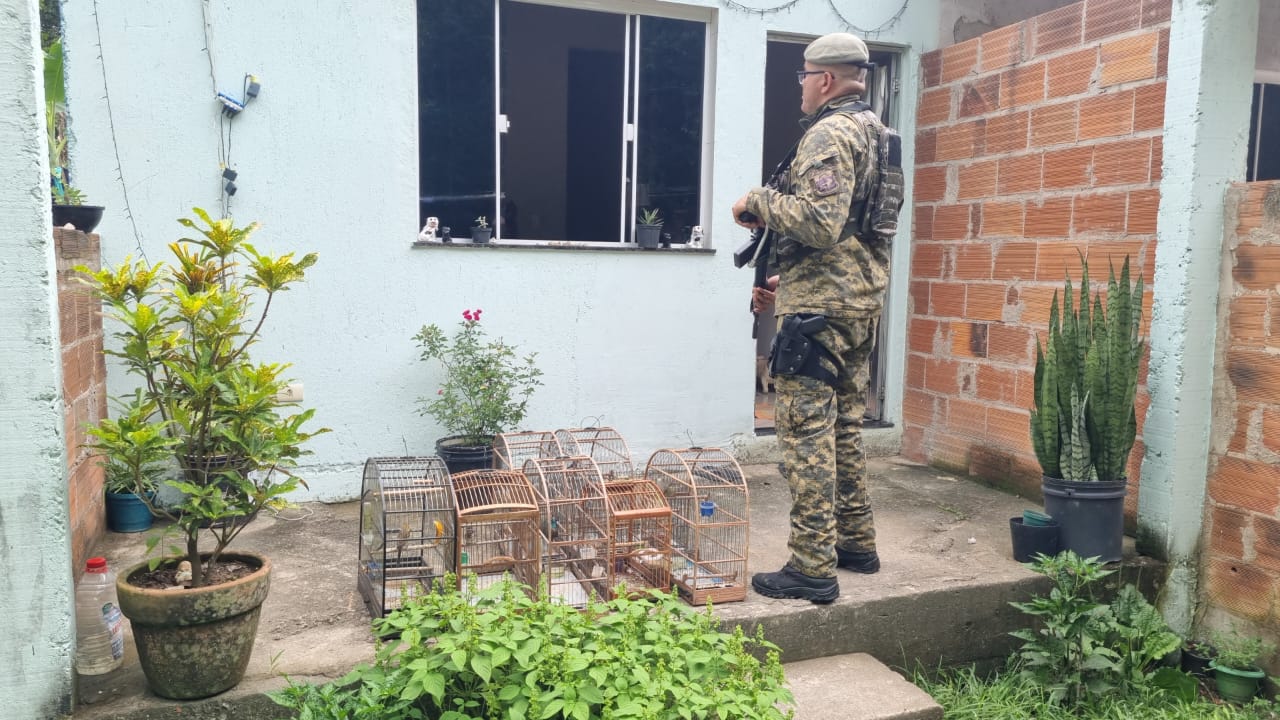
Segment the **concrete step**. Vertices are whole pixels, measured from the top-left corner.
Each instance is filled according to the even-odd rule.
[[[867,653],[851,653],[784,664],[784,670],[795,700],[795,720],[941,720],[944,710],[925,692]]]

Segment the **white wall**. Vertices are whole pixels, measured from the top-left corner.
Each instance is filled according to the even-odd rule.
[[[57,300],[45,130],[37,0],[0,0],[0,149],[0,308],[0,472],[0,608],[4,609],[6,636],[0,647],[0,715],[16,718],[49,718],[70,711],[74,644],[71,556]]]
[[[746,236],[727,221],[729,207],[760,175],[765,44],[769,33],[819,34],[844,29],[826,1],[804,0],[788,11],[764,16],[727,9],[718,1],[582,0],[573,6],[648,12],[692,7],[713,18],[715,110],[707,138],[714,146],[711,238],[717,254],[494,248],[410,248],[417,230],[416,20],[412,0],[360,3],[344,0],[284,0],[250,6],[229,0],[208,3],[215,73],[219,88],[238,94],[246,71],[262,77],[263,95],[234,123],[233,162],[241,177],[231,210],[240,221],[262,220],[261,246],[320,252],[307,286],[282,297],[269,322],[260,359],[290,360],[320,423],[335,430],[314,442],[305,472],[313,498],[345,498],[358,494],[359,470],[368,456],[428,453],[442,430],[416,412],[416,399],[435,390],[439,371],[417,361],[411,337],[425,322],[453,325],[464,308],[483,307],[486,328],[538,356],[546,384],[532,398],[528,429],[553,429],[595,420],[619,429],[639,462],[660,446],[727,445],[752,438],[753,345],[747,303],[750,274],[732,267],[731,252]],[[194,205],[218,207],[218,123],[199,3],[136,0],[94,15],[84,2],[65,5],[75,178],[91,198],[108,205],[100,230],[107,262],[142,249],[152,261],[164,256],[164,244],[180,236],[174,220]],[[899,22],[875,40],[909,46],[900,104],[903,119],[914,117],[919,53],[935,47],[937,1],[913,0]],[[889,419],[899,417],[906,281],[897,280],[889,322],[897,337],[889,349]],[[871,28],[893,16],[902,0],[864,1],[850,20]],[[910,242],[905,233],[895,249],[896,275],[905,279]],[[910,162],[913,122],[902,127]]]

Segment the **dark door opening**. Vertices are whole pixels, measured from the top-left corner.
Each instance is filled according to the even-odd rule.
[[[762,165],[761,181],[767,178],[801,135],[800,89],[796,83],[794,71],[803,68],[803,53],[807,40],[770,40],[767,45]],[[757,434],[772,434],[774,430],[774,394],[770,390],[765,362],[776,326],[772,317],[760,317],[756,339],[755,426]],[[898,56],[894,53],[872,50],[870,59],[877,64],[876,70],[868,73],[866,99],[886,123],[891,124],[896,88],[895,76]],[[889,426],[883,419],[884,375],[881,349],[885,332],[882,323],[878,329],[876,345],[870,360],[870,382],[864,427]]]

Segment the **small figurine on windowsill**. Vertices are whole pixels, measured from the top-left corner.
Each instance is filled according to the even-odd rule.
[[[439,222],[437,217],[428,217],[425,224],[422,229],[417,238],[418,242],[423,243],[433,242],[437,239],[436,235],[439,228]]]

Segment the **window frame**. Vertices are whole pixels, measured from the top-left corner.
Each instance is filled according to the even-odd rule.
[[[697,22],[704,25],[701,96],[702,100],[697,224],[707,228],[710,224],[713,152],[712,131],[715,84],[715,34],[713,8],[668,5],[648,0],[505,0],[525,4],[607,13],[624,16],[626,30],[622,47],[624,67],[623,124],[619,130],[622,173],[618,179],[621,206],[618,218],[618,235],[616,240],[529,239],[503,236],[501,207],[503,190],[502,175],[502,145],[508,122],[502,106],[502,0],[491,0],[493,4],[493,34],[494,167],[493,203],[490,210],[493,221],[493,244],[537,247],[618,248],[623,249],[634,248],[635,213],[638,184],[639,135],[640,73],[635,67],[640,47],[641,18],[649,17]],[[710,233],[703,235],[704,247],[712,247]]]

